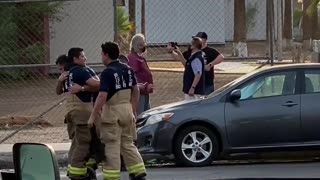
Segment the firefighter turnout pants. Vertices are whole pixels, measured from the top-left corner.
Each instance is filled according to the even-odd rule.
[[[106,147],[105,152],[106,161],[103,167],[104,180],[120,180],[120,172],[121,164],[120,155],[122,155],[124,162],[129,173],[131,177],[140,177],[146,175],[146,170],[141,156],[137,148],[134,144],[134,140],[136,136],[136,132],[134,118],[132,108],[130,101],[131,97],[131,90],[121,90],[116,93],[104,106],[101,118],[101,123],[100,127],[101,133],[101,139],[105,146]]]
[[[92,108],[92,103],[85,103],[80,100],[76,95],[70,94],[67,99],[67,108],[68,112],[66,116],[66,119],[68,127],[68,133],[71,140],[71,145],[69,153],[69,162],[68,173],[69,177],[74,178],[81,178],[87,176],[87,167],[92,167],[95,163],[94,159],[90,158],[90,148],[92,137],[91,131],[87,124],[87,122],[91,114]]]

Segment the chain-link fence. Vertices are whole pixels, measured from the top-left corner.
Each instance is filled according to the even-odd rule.
[[[183,96],[181,91],[183,66],[178,62],[174,61],[168,52],[166,46],[168,42],[177,42],[181,50],[186,50],[191,41],[191,37],[199,31],[205,31],[208,35],[208,45],[215,48],[225,56],[225,61],[215,67],[215,83],[217,88],[244,74],[257,69],[263,63],[279,58],[279,51],[283,60],[292,59],[293,51],[289,48],[277,48],[277,35],[284,35],[278,27],[277,1],[269,0],[169,0],[95,0],[59,1],[0,1],[0,8],[0,142],[10,144],[21,141],[51,143],[69,142],[63,122],[64,110],[64,96],[59,96],[55,94],[58,72],[54,62],[58,56],[66,53],[68,49],[75,46],[84,48],[90,66],[99,72],[104,68],[100,61],[100,44],[107,41],[117,41],[121,47],[121,51],[126,55],[129,51],[129,42],[133,34],[138,33],[145,34],[148,46],[147,60],[154,76],[155,90],[151,97],[151,103],[152,107],[182,100]],[[291,32],[300,32],[301,30],[296,21],[301,24],[293,12],[300,7],[295,0],[290,9],[292,25]],[[288,6],[283,0],[282,11]],[[295,34],[288,38],[291,43]]]

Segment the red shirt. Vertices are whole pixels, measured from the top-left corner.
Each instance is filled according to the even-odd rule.
[[[128,65],[132,68],[135,73],[138,84],[139,83],[145,84],[145,83],[149,84],[153,84],[153,77],[150,69],[147,63],[145,58],[133,52],[128,55]],[[140,92],[144,94],[147,92]]]

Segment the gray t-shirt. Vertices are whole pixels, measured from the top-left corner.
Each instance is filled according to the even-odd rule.
[[[191,63],[191,66],[193,71],[195,75],[198,74],[202,75],[202,64],[199,58],[194,59]]]

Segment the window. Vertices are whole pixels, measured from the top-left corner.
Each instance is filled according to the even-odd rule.
[[[256,79],[255,79],[247,84],[246,84],[240,88],[241,92],[241,100],[260,98],[267,97],[275,96],[288,95],[293,95],[295,92],[296,72],[282,72],[280,73],[276,73],[263,76]]]
[[[315,93],[319,93],[320,91],[320,71],[318,70],[309,70],[305,72],[305,83],[304,88],[305,86],[305,92],[306,94]]]

